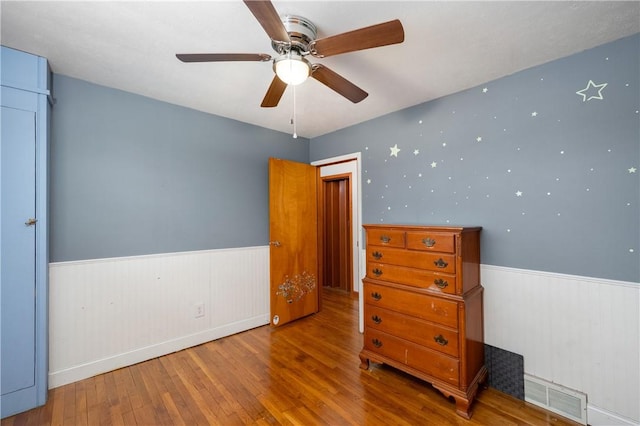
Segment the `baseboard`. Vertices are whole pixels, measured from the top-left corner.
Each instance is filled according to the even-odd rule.
[[[126,353],[122,353],[115,356],[101,359],[88,363],[57,371],[50,372],[48,377],[50,389],[81,380],[110,371],[131,365],[214,340],[264,325],[270,322],[269,315],[266,314],[185,336],[172,340],[137,349]]]
[[[640,426],[640,423],[635,422],[631,419],[625,418],[592,405],[587,404],[587,418],[589,426]]]

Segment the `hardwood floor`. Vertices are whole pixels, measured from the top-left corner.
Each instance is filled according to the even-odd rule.
[[[265,326],[51,390],[45,406],[2,420],[2,426],[33,425],[314,425],[572,425],[577,424],[489,388],[482,390],[473,406],[473,418],[468,421],[455,414],[455,404],[426,383],[384,365],[375,365],[368,371],[360,370],[358,354],[362,346],[362,337],[357,328],[357,300],[339,292],[328,290],[323,294],[322,312],[276,329]]]

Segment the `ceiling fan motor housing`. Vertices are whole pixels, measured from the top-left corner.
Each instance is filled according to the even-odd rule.
[[[303,55],[309,54],[309,44],[316,39],[317,31],[316,26],[308,19],[300,16],[292,15],[284,15],[282,19],[283,24],[290,38],[290,44],[284,41],[272,40],[272,46],[275,51],[280,54],[287,54],[291,49]]]

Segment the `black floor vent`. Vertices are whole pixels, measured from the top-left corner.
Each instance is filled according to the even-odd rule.
[[[488,370],[488,374],[487,385],[516,398],[523,400],[525,399],[524,379],[524,363],[523,356],[512,352],[485,344],[484,346],[485,352],[485,364]]]

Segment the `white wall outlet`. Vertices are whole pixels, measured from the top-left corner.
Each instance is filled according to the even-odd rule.
[[[197,318],[203,317],[205,314],[205,307],[204,303],[199,303],[194,305],[194,317]]]

